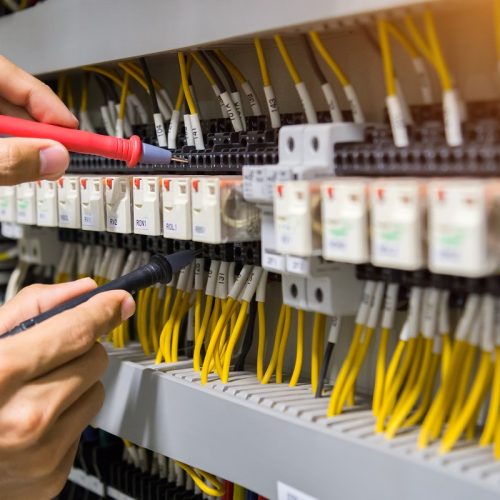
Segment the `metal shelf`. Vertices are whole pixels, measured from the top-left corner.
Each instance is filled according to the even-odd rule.
[[[439,456],[434,445],[422,452],[415,448],[417,430],[412,430],[388,442],[382,436],[373,434],[373,419],[369,411],[360,407],[332,420],[325,417],[327,400],[313,400],[308,386],[260,385],[251,373],[235,373],[227,386],[214,379],[205,386],[200,385],[197,373],[186,367],[190,362],[180,362],[177,366],[155,365],[132,349],[124,352],[111,351],[109,368],[103,380],[108,394],[103,409],[95,421],[95,425],[145,447],[224,477],[270,498],[276,498],[278,480],[319,499],[336,498],[362,499],[373,498],[419,500],[423,498],[466,500],[471,498],[487,500],[497,498],[500,493],[500,463],[493,460],[491,449],[463,443],[453,452],[443,457]],[[135,362],[126,360],[135,355]]]
[[[161,1],[157,0],[47,0],[32,8],[0,19],[0,44],[3,54],[31,73],[41,74],[59,71],[92,63],[99,63],[158,53],[245,37],[258,33],[271,33],[290,28],[389,9],[425,3],[430,0],[316,0],[310,3],[299,0],[275,0],[271,3],[265,0],[254,0],[250,3],[240,0],[228,0],[193,2],[178,0]]]

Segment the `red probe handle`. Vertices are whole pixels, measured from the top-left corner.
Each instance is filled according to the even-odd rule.
[[[0,115],[0,134],[21,137],[52,139],[64,145],[69,151],[73,152],[96,155],[126,162],[129,167],[135,166],[140,160],[142,156],[142,141],[136,134],[129,139],[119,138],[73,129],[2,115]]]

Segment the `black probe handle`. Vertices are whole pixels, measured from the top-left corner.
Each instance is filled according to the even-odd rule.
[[[172,269],[169,270],[164,268],[160,270],[154,262],[151,262],[129,273],[92,290],[67,301],[55,307],[21,323],[1,336],[2,339],[8,337],[18,334],[60,313],[73,308],[87,301],[91,298],[100,293],[113,290],[124,290],[133,293],[153,285],[161,281],[166,283],[170,281],[172,276]]]

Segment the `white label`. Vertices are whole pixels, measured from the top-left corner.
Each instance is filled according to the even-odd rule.
[[[68,223],[70,222],[70,218],[68,213],[64,212],[59,212],[59,219],[61,223]]]
[[[364,123],[365,121],[364,115],[361,108],[357,95],[354,89],[351,85],[347,85],[343,87],[343,89],[346,97],[349,103],[350,108],[353,116],[353,121],[356,123]]]
[[[143,217],[139,218],[135,218],[134,221],[135,228],[139,230],[148,230],[148,218],[146,217]]]
[[[262,114],[262,112],[258,101],[257,100],[253,89],[249,83],[245,81],[241,85],[242,89],[246,96],[252,112],[253,116],[258,116]]]
[[[279,128],[281,125],[281,121],[276,97],[275,96],[273,87],[270,85],[263,88],[266,98],[267,105],[270,117],[271,123],[272,128]]]
[[[331,83],[326,82],[321,87],[330,112],[331,117],[333,122],[342,122],[343,120],[342,113],[338,104],[336,97],[330,84]]]
[[[316,498],[286,484],[278,481],[277,485],[278,491],[278,500],[317,500]]]
[[[317,117],[310,95],[306,86],[304,82],[300,82],[295,85],[298,94],[300,99],[307,119],[307,123],[312,124],[317,123]]]
[[[108,216],[108,227],[115,228],[118,226],[118,217],[116,216]]]
[[[443,93],[443,106],[445,129],[446,139],[449,146],[458,146],[462,144],[462,138],[460,103],[459,99],[455,90],[450,90]]]
[[[82,217],[82,226],[86,226],[88,227],[93,226],[94,222],[93,221],[93,215],[91,214],[83,214]]]
[[[414,69],[419,81],[422,98],[424,104],[431,104],[433,100],[431,80],[424,60],[420,57],[415,57],[412,62]]]
[[[163,119],[161,113],[155,113],[153,116],[154,120],[156,136],[157,136],[158,143],[160,147],[166,147],[167,145],[167,141],[166,136]]]
[[[404,147],[408,146],[409,142],[404,116],[400,101],[396,95],[386,96],[386,104],[390,121],[394,144],[398,147]]]

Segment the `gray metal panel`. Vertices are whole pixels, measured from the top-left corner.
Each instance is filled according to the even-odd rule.
[[[271,498],[276,498],[277,480],[284,482],[320,499],[338,498],[400,500],[441,499],[468,500],[472,498],[486,500],[497,498],[500,493],[500,464],[493,461],[491,450],[465,444],[444,458],[437,455],[435,445],[424,452],[415,450],[416,432],[412,431],[389,442],[373,434],[373,421],[369,411],[361,409],[333,419],[324,418],[327,401],[315,412],[317,419],[307,420],[294,414],[301,405],[315,405],[312,396],[304,396],[308,387],[260,386],[251,373],[234,375],[231,382],[225,387],[215,379],[203,388],[196,380],[197,374],[188,369],[165,372],[151,370],[152,364],[135,365],[113,355],[104,380],[108,395],[103,409],[95,421],[96,425],[148,448],[217,474]],[[296,401],[289,400],[296,393]]]
[[[78,67],[87,64],[117,60],[174,50],[246,36],[256,33],[267,32],[271,33],[294,26],[392,8],[424,3],[429,0],[317,0],[310,2],[299,0],[253,0],[249,2],[241,0],[207,0],[203,1],[169,0],[47,0],[32,8],[0,19],[0,44],[3,54],[31,73],[40,74]]]

